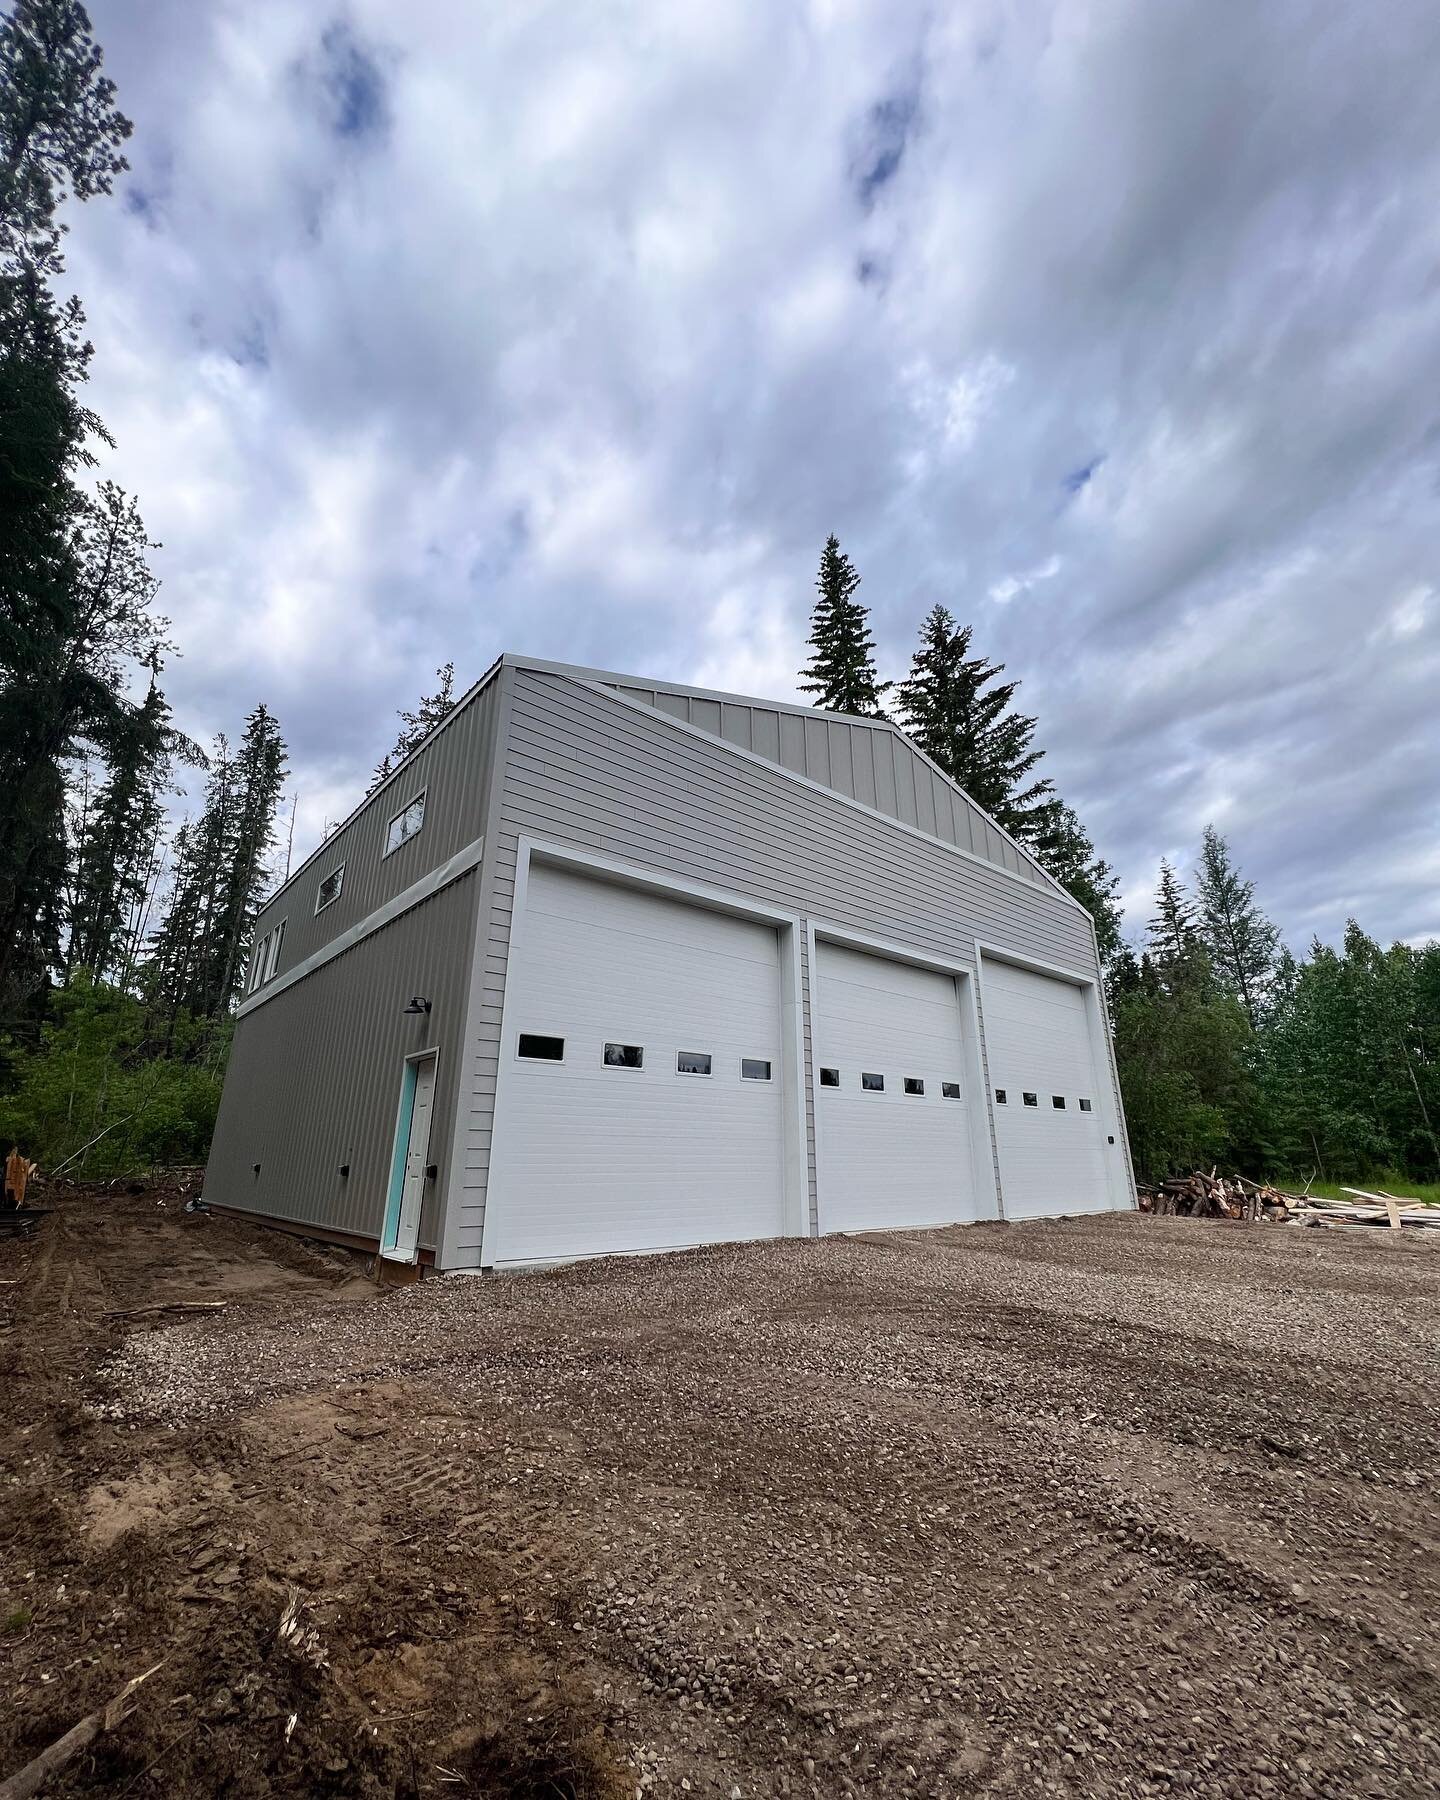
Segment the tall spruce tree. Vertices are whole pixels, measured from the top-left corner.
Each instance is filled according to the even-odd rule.
[[[98,419],[77,398],[90,353],[78,300],[57,301],[52,284],[63,268],[58,207],[63,200],[107,193],[125,161],[118,150],[132,127],[116,108],[84,8],[70,0],[18,0],[0,24],[0,994],[24,997],[58,956],[67,850],[65,834],[67,764],[82,747],[103,750],[128,710],[117,689],[104,690],[115,663],[105,655],[113,634],[123,639],[128,602],[118,597],[134,575],[122,547],[117,569],[103,567],[103,546],[115,524],[113,490],[87,502],[74,477],[90,460],[87,439],[104,435]],[[120,537],[134,539],[128,523],[119,524]]]
[[[1049,874],[1086,908],[1094,921],[1099,954],[1107,967],[1122,948],[1122,917],[1118,898],[1119,878],[1104,859],[1100,857],[1074,810],[1062,802],[1034,846],[1038,858]]]
[[[1200,946],[1200,939],[1195,920],[1194,908],[1175,869],[1167,858],[1161,858],[1156,894],[1156,911],[1147,928],[1147,948],[1152,961],[1158,966],[1178,965],[1192,957]]]
[[[154,879],[165,822],[165,797],[171,786],[173,761],[177,753],[190,763],[199,759],[198,749],[171,727],[169,706],[154,676],[144,702],[129,717],[110,747],[109,771],[86,804],[76,838],[66,961],[69,969],[85,968],[94,981],[122,978],[132,958],[134,933]]]
[[[1256,903],[1253,882],[1242,878],[1232,861],[1227,843],[1210,824],[1205,827],[1195,882],[1199,908],[1198,928],[1219,979],[1239,1000],[1253,1029],[1257,1026],[1277,954],[1280,933]]]
[[[893,684],[879,682],[874,656],[874,643],[866,607],[854,596],[862,579],[832,533],[823,548],[816,583],[818,597],[812,611],[809,644],[814,654],[801,674],[800,691],[815,695],[814,707],[861,716],[883,717],[880,698]]]
[[[275,821],[286,768],[285,745],[273,716],[262,703],[249,714],[240,746],[233,754],[224,736],[217,739],[200,816],[179,828],[172,849],[172,878],[168,905],[151,945],[149,985],[155,1000],[174,1017],[179,1011],[216,1018],[228,1010],[240,987],[257,913],[272,878],[269,856],[275,842]]]
[[[431,730],[454,710],[454,661],[437,668],[436,675],[439,686],[433,695],[423,696],[414,711],[399,710],[400,729],[394,744],[377,765],[372,775],[369,792],[378,787],[427,735]]]
[[[1050,779],[1034,774],[1044,754],[1032,744],[1037,721],[1013,708],[1018,681],[999,682],[1004,666],[970,654],[972,627],[958,625],[949,610],[937,603],[923,623],[909,674],[898,689],[905,728],[930,758],[1004,828],[1023,843],[1038,845],[1048,833],[1060,833],[1059,802]]]

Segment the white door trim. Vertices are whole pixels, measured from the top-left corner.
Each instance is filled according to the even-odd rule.
[[[418,1064],[428,1060],[434,1064],[427,1144],[427,1164],[430,1141],[433,1137],[435,1104],[439,1089],[438,1083],[440,1052],[438,1046],[430,1046],[405,1055],[401,1060],[402,1079],[392,1146],[391,1171],[386,1190],[386,1206],[382,1222],[379,1255],[387,1260],[413,1264],[417,1260],[420,1221],[424,1202],[422,1189],[421,1206],[416,1215],[414,1236],[408,1246],[402,1247],[400,1237],[404,1203],[404,1160],[408,1160],[409,1137],[413,1124],[413,1090],[409,1086],[409,1071],[414,1064],[418,1081]],[[390,1225],[390,1213],[397,1163],[400,1174],[400,1191],[395,1200],[395,1240],[387,1246],[385,1239]],[[401,1146],[401,1129],[406,1133],[403,1152]],[[411,1105],[410,1118],[406,1116],[407,1097]]]
[[[980,1009],[983,1022],[985,999],[984,963],[988,959],[1069,983],[1082,990],[1095,1075],[1109,1070],[1110,1078],[1099,1097],[1103,1110],[1101,1124],[1107,1139],[1106,1175],[1108,1192],[1115,1210],[1134,1210],[1138,1204],[1130,1168],[1129,1148],[1102,992],[1094,976],[976,939],[974,943]],[[986,1102],[994,1135],[993,1095],[987,1087]],[[1003,1171],[1000,1176],[1003,1205]]]
[[[818,944],[829,942],[954,977],[965,1056],[964,1074],[969,1110],[973,1190],[978,1218],[1003,1218],[1003,1204],[996,1173],[997,1161],[993,1139],[994,1127],[981,1052],[982,1037],[973,970],[967,963],[811,917],[807,922],[812,1047],[818,1040]],[[825,1230],[824,1152],[818,1057],[813,1057],[810,1092],[815,1134],[817,1229],[822,1236]]]
[[[506,1099],[513,1065],[506,1052],[513,1023],[511,973],[518,965],[518,951],[526,935],[530,869],[537,862],[573,870],[622,885],[699,905],[709,910],[774,926],[779,934],[781,1053],[783,1139],[783,1200],[787,1235],[811,1236],[807,1176],[803,1019],[799,916],[731,892],[557,842],[523,836],[518,840],[512,916],[502,1008],[489,1167],[503,1166],[498,1153],[507,1126]],[[488,1183],[480,1260],[482,1267],[493,1266],[489,1248],[494,1242]]]

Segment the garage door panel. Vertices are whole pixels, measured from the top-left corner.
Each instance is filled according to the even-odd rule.
[[[779,946],[775,929],[544,866],[531,870],[524,922],[509,976],[502,1047],[504,1071],[486,1233],[486,1257],[493,1262],[539,1260],[777,1235],[783,1228],[783,1141]],[[560,1062],[520,1058],[517,1039],[523,1030],[565,1039]],[[606,1041],[642,1045],[645,1060],[639,1069],[609,1067],[602,1058]],[[710,1054],[711,1075],[677,1073],[680,1051]],[[741,1080],[741,1057],[769,1061],[771,1081]]]
[[[944,1083],[959,1083],[964,1094],[966,1065],[956,984],[953,977],[823,941],[817,947],[814,1053],[817,1068],[839,1069],[840,1086],[817,1086],[817,1125],[820,1135],[820,1223],[825,1231],[923,1227],[975,1216],[969,1112],[965,1101],[943,1098]],[[865,1091],[860,1078],[866,1071],[884,1076],[884,1091]],[[924,1081],[923,1096],[905,1093],[906,1076]]]
[[[1099,1104],[1099,1077],[1084,990],[1075,984],[987,958],[984,970],[984,1026],[991,1083],[996,1092],[994,1116],[1005,1213],[1010,1218],[1105,1210],[1112,1206],[1107,1146]],[[1036,1094],[1035,1107],[1023,1104],[1026,1091]],[[1080,1098],[1090,1100],[1091,1110],[1081,1111]],[[1065,1100],[1063,1109],[1053,1105],[1056,1095]]]

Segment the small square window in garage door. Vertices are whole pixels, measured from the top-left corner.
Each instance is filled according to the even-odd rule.
[[[768,1082],[772,1079],[771,1063],[767,1060],[751,1058],[744,1058],[741,1062],[741,1076],[742,1080]]]
[[[643,1067],[643,1046],[613,1042],[606,1042],[604,1046],[603,1061],[606,1067],[638,1070]]]

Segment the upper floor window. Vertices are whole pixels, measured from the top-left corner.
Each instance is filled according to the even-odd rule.
[[[405,807],[390,820],[387,829],[383,856],[387,856],[420,831],[424,817],[426,790],[421,790]]]
[[[315,910],[317,915],[340,896],[342,890],[345,865],[343,863],[321,881],[318,889]]]
[[[251,994],[275,975],[287,922],[283,919],[257,943],[251,965],[246,991]]]

